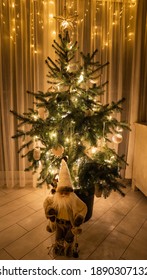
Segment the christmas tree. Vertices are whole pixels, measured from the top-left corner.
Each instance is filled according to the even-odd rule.
[[[119,121],[117,116],[121,113],[124,99],[104,105],[101,101],[101,96],[105,94],[105,88],[108,82],[101,82],[101,73],[104,68],[109,66],[107,61],[103,65],[95,59],[98,50],[86,55],[82,52],[80,54],[80,62],[76,60],[76,53],[78,49],[77,41],[73,42],[70,39],[70,30],[72,27],[72,20],[68,20],[67,17],[61,18],[61,32],[57,41],[55,39],[52,46],[55,49],[56,59],[54,62],[50,56],[45,61],[48,68],[48,77],[49,89],[45,92],[27,92],[35,98],[34,109],[29,108],[27,112],[20,114],[13,110],[10,110],[19,121],[17,131],[13,138],[22,138],[24,142],[18,152],[23,152],[22,157],[27,157],[29,165],[24,171],[32,171],[34,174],[39,169],[39,173],[37,186],[41,186],[46,183],[48,187],[56,188],[59,169],[62,158],[66,159],[71,175],[73,182],[74,188],[78,188],[82,192],[89,194],[95,193],[97,196],[100,191],[105,198],[109,196],[112,190],[117,191],[124,196],[122,189],[120,170],[125,167],[126,163],[123,155],[118,155],[117,151],[113,147],[114,143],[119,144],[122,140],[122,133],[123,129],[129,129],[128,125],[123,121]],[[26,126],[26,129],[21,129],[22,126]]]

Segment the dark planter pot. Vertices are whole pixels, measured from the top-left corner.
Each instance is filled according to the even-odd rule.
[[[88,195],[84,193],[80,193],[82,192],[78,189],[77,189],[74,191],[79,198],[87,205],[88,210],[86,215],[85,220],[84,222],[88,221],[92,216],[93,211],[94,195],[95,194],[90,195],[92,194],[88,194]]]

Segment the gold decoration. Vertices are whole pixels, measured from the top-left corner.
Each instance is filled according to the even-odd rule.
[[[69,29],[73,29],[73,23],[69,21],[65,20],[63,20],[60,25],[61,30]]]
[[[64,11],[64,16],[53,17],[60,22],[60,24],[61,30],[72,29],[73,29],[73,26],[74,22],[78,15],[77,14],[75,15],[67,15],[66,10],[66,0],[65,0]]]
[[[64,151],[64,147],[60,145],[57,147],[55,147],[51,149],[52,153],[56,156],[61,156],[62,155]]]

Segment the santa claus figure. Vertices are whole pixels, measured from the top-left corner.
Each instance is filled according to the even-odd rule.
[[[84,221],[87,211],[87,206],[73,191],[72,183],[68,167],[64,159],[62,159],[61,166],[59,173],[59,178],[56,190],[56,192],[47,197],[44,202],[44,208],[47,219],[49,219],[49,223],[47,227],[47,231],[51,232],[55,231],[55,237],[54,254],[59,255],[73,256],[73,248],[74,238],[75,234],[80,233],[81,229],[79,227]]]

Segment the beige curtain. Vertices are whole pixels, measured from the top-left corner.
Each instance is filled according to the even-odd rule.
[[[145,0],[139,1],[137,3],[137,9],[135,31],[134,49],[133,56],[133,64],[131,84],[131,88],[129,96],[129,108],[128,113],[132,131],[129,136],[128,145],[127,158],[128,166],[126,170],[126,177],[131,179],[132,173],[132,167],[133,157],[134,145],[135,129],[135,125],[134,127],[135,122],[143,122],[147,123],[147,1]]]
[[[27,163],[17,153],[21,143],[12,139],[11,136],[15,134],[16,126],[17,122],[10,113],[10,108],[22,113],[33,106],[33,99],[25,92],[28,90],[36,91],[40,90],[45,91],[48,87],[46,75],[48,71],[44,62],[47,56],[55,57],[52,45],[53,39],[58,39],[59,25],[59,21],[54,19],[53,16],[63,16],[66,7],[67,16],[73,15],[77,12],[78,16],[74,22],[75,27],[72,33],[72,40],[78,40],[79,51],[88,52],[93,52],[97,47],[98,51],[96,59],[103,63],[109,60],[110,64],[102,74],[102,81],[109,80],[109,84],[106,88],[106,93],[103,102],[107,102],[116,101],[122,97],[127,98],[123,109],[122,119],[132,123],[139,117],[138,112],[139,106],[144,106],[144,102],[139,102],[138,91],[141,90],[142,94],[141,100],[145,99],[145,81],[143,70],[145,67],[145,60],[135,60],[140,52],[140,58],[143,48],[145,53],[146,47],[145,18],[143,22],[146,5],[146,0],[139,1],[137,5],[135,0],[64,0],[3,0],[0,4],[0,27],[1,31],[0,40],[0,143],[0,185],[5,185],[9,187],[13,187],[17,185],[22,186],[35,183],[32,174],[23,171]],[[130,170],[127,175],[131,178],[132,149],[133,133],[124,133],[124,140],[118,148],[120,153],[125,153],[130,165]],[[135,93],[133,89],[135,78],[135,71],[136,67],[142,80],[140,87]],[[141,47],[138,43],[137,34],[140,34],[139,27],[142,32],[142,40]],[[146,111],[144,107],[144,115]]]

